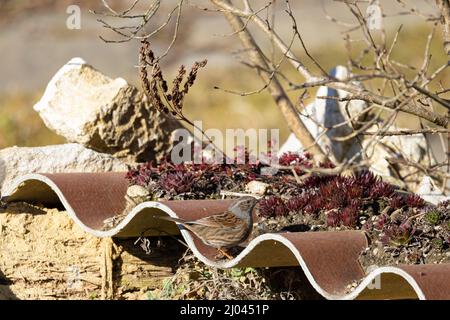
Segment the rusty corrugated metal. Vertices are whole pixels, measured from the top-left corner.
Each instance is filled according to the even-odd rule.
[[[215,261],[216,250],[203,244],[200,240],[186,230],[179,230],[175,223],[153,218],[154,215],[167,215],[189,219],[197,218],[221,212],[228,208],[231,200],[205,200],[150,202],[142,203],[127,214],[123,221],[111,230],[101,230],[105,220],[123,212],[126,204],[124,196],[128,187],[123,173],[72,173],[68,174],[34,174],[19,178],[8,195],[8,201],[33,201],[51,205],[63,205],[71,217],[85,230],[98,237],[129,237],[160,234],[181,234],[196,256],[208,265],[222,268],[250,266],[255,267],[300,266],[311,284],[320,294],[329,299],[402,299],[409,298],[432,299],[450,299],[450,265],[403,265],[392,267],[381,267],[366,275],[357,260],[359,254],[367,245],[365,236],[360,231],[287,233],[266,234],[253,239],[243,251],[231,261]],[[361,282],[355,289],[349,292],[349,287],[356,281]]]

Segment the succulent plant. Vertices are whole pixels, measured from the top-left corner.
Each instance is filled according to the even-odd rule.
[[[445,245],[444,240],[443,240],[439,238],[435,238],[431,240],[431,244],[433,248],[440,250],[442,250],[443,249]]]
[[[381,238],[382,243],[385,245],[400,246],[405,245],[409,243],[416,230],[414,228],[409,220],[407,220],[399,224],[393,223],[388,224],[384,227],[383,234]]]
[[[358,221],[359,215],[359,211],[358,206],[351,205],[340,210],[332,210],[327,213],[327,217],[326,222],[327,226],[332,227],[346,226],[347,227],[355,227]]]
[[[326,217],[326,222],[327,226],[332,227],[336,227],[340,225],[340,222],[341,218],[338,211],[336,210],[332,211],[327,212]]]
[[[337,227],[362,228],[365,222],[364,229],[375,235],[379,235],[383,242],[398,246],[407,243],[414,234],[415,228],[407,218],[417,214],[417,210],[424,210],[425,200],[414,194],[406,196],[396,192],[395,187],[385,182],[369,171],[356,172],[354,176],[314,174],[297,183],[290,170],[281,170],[274,176],[261,176],[260,169],[266,165],[262,163],[249,164],[250,155],[245,148],[236,148],[238,155],[245,158],[246,164],[209,164],[204,162],[199,164],[174,164],[167,160],[157,165],[150,162],[130,170],[127,175],[128,182],[149,188],[151,192],[168,199],[218,198],[221,190],[244,190],[247,183],[253,180],[259,180],[271,185],[272,194],[261,200],[259,206],[259,216],[269,218],[276,218],[290,215],[309,215],[316,219],[323,219],[324,226],[333,228]],[[312,167],[311,154],[284,153],[279,159],[281,165],[295,168],[299,176],[303,174],[301,168]],[[442,224],[444,230],[446,225],[450,228],[448,220],[443,213],[449,206],[448,202],[427,209],[425,220],[431,225]],[[321,167],[332,168],[333,163],[324,163]],[[383,210],[389,205],[389,210]],[[394,211],[391,216],[387,213]],[[279,194],[285,195],[282,199]],[[450,238],[444,235],[443,239]]]
[[[435,209],[431,209],[425,213],[424,218],[427,223],[431,225],[436,225],[440,222],[441,218],[441,214],[439,210]]]
[[[388,216],[389,215],[383,214],[378,217],[373,225],[373,227],[377,230],[383,230],[383,229],[390,221],[390,217]]]
[[[367,190],[376,183],[379,182],[379,178],[377,177],[371,172],[367,170],[362,170],[364,171],[357,172],[355,176],[356,181],[363,187]],[[365,194],[366,197],[369,194]]]
[[[405,199],[403,196],[399,195],[394,195],[389,199],[388,204],[392,209],[397,209],[402,208],[405,204]]]
[[[158,169],[155,167],[153,167],[153,163],[151,161],[144,164],[140,165],[136,168],[133,168],[128,171],[126,175],[126,179],[129,181],[130,185],[132,185],[147,186],[154,176],[154,175],[158,173]]]
[[[295,196],[291,198],[286,202],[286,206],[289,211],[292,212],[297,213],[304,208],[309,201],[309,199],[307,195],[302,195],[298,196]]]
[[[337,176],[331,175],[313,175],[303,180],[302,184],[300,186],[301,189],[308,189],[317,188],[321,186],[321,185],[330,181],[334,179]]]
[[[393,185],[380,181],[375,182],[370,189],[369,194],[368,192],[369,197],[376,198],[380,198],[384,197],[388,198],[389,197],[394,193],[394,189]]]
[[[412,195],[408,195],[405,200],[406,205],[413,208],[420,208],[425,206],[425,200],[420,197],[421,196],[414,194],[410,194]]]
[[[162,189],[170,193],[176,194],[180,194],[192,191],[192,187],[195,183],[196,175],[192,172],[179,170],[181,171],[171,172],[162,174],[159,180],[159,183]]]
[[[266,217],[267,218],[287,215],[289,213],[289,209],[286,206],[281,198],[277,196],[272,196],[268,198],[260,200],[259,205],[259,212],[262,217]]]
[[[302,167],[311,168],[314,166],[310,160],[312,159],[312,155],[308,153],[302,154],[301,154],[289,152],[283,154],[279,157],[278,161],[281,166],[288,166],[293,167],[296,172],[296,173],[300,175],[304,173],[302,169]]]
[[[290,152],[286,152],[279,157],[279,164],[283,166],[288,166],[303,165],[307,167],[312,167],[312,162],[310,161],[312,157],[312,155],[308,153],[302,154]]]

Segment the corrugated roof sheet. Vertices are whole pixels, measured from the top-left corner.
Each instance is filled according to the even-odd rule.
[[[87,232],[99,237],[135,237],[143,235],[181,234],[196,256],[207,265],[221,268],[238,267],[267,267],[298,266],[302,269],[312,286],[323,296],[328,299],[403,299],[408,298],[431,299],[450,299],[450,264],[430,265],[401,265],[393,267],[379,267],[366,276],[357,259],[360,253],[367,245],[365,235],[358,231],[324,232],[293,232],[265,234],[253,239],[241,253],[230,261],[215,261],[213,257],[217,253],[215,249],[207,246],[187,230],[179,230],[175,223],[153,218],[154,215],[167,215],[188,219],[197,218],[221,212],[228,208],[231,200],[204,200],[149,202],[139,204],[113,229],[103,231],[104,220],[120,214],[126,207],[125,195],[128,185],[123,173],[71,173],[69,174],[33,174],[19,178],[7,195],[9,201],[22,201],[42,203],[46,205],[63,205],[72,219]],[[349,287],[356,282],[360,284],[350,292]]]

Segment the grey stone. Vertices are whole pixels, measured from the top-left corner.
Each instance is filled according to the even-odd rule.
[[[78,143],[99,152],[112,154],[120,158],[125,158],[131,162],[138,162],[150,160],[159,160],[166,156],[173,146],[172,131],[183,127],[179,122],[157,111],[148,104],[145,95],[122,79],[112,79],[99,72],[80,58],[74,58],[61,68],[50,81],[41,100],[33,107],[40,115],[47,127],[66,138],[68,142]]]
[[[269,187],[269,184],[262,182],[254,180],[255,181],[251,181],[246,185],[245,190],[247,192],[252,194],[261,195],[261,196],[264,195]]]
[[[38,173],[56,173],[79,172],[118,172],[127,171],[127,165],[110,155],[96,152],[78,144],[66,144],[62,145],[57,145],[31,148],[27,147],[13,147],[0,150],[0,183],[2,194],[6,191],[13,180],[25,174]]]

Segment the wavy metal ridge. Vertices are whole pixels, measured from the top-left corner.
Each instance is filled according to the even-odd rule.
[[[19,201],[36,202],[51,206],[62,204],[69,215],[82,229],[97,237],[134,237],[142,235],[181,234],[198,259],[210,266],[222,268],[239,267],[267,267],[300,266],[312,287],[326,299],[450,299],[450,264],[430,265],[403,265],[392,267],[380,267],[366,275],[357,260],[359,254],[367,245],[365,236],[359,231],[325,232],[305,232],[266,234],[253,239],[241,253],[231,261],[214,261],[215,249],[207,246],[185,229],[179,229],[175,223],[153,218],[154,215],[166,215],[188,219],[197,218],[221,212],[229,206],[231,200],[197,200],[154,202],[146,202],[138,205],[116,226],[109,230],[102,230],[104,220],[115,216],[123,211],[126,205],[125,198],[127,183],[123,173],[72,173],[68,174],[32,174],[18,178],[7,193],[8,202]],[[348,288],[356,281],[360,283],[352,292]]]

